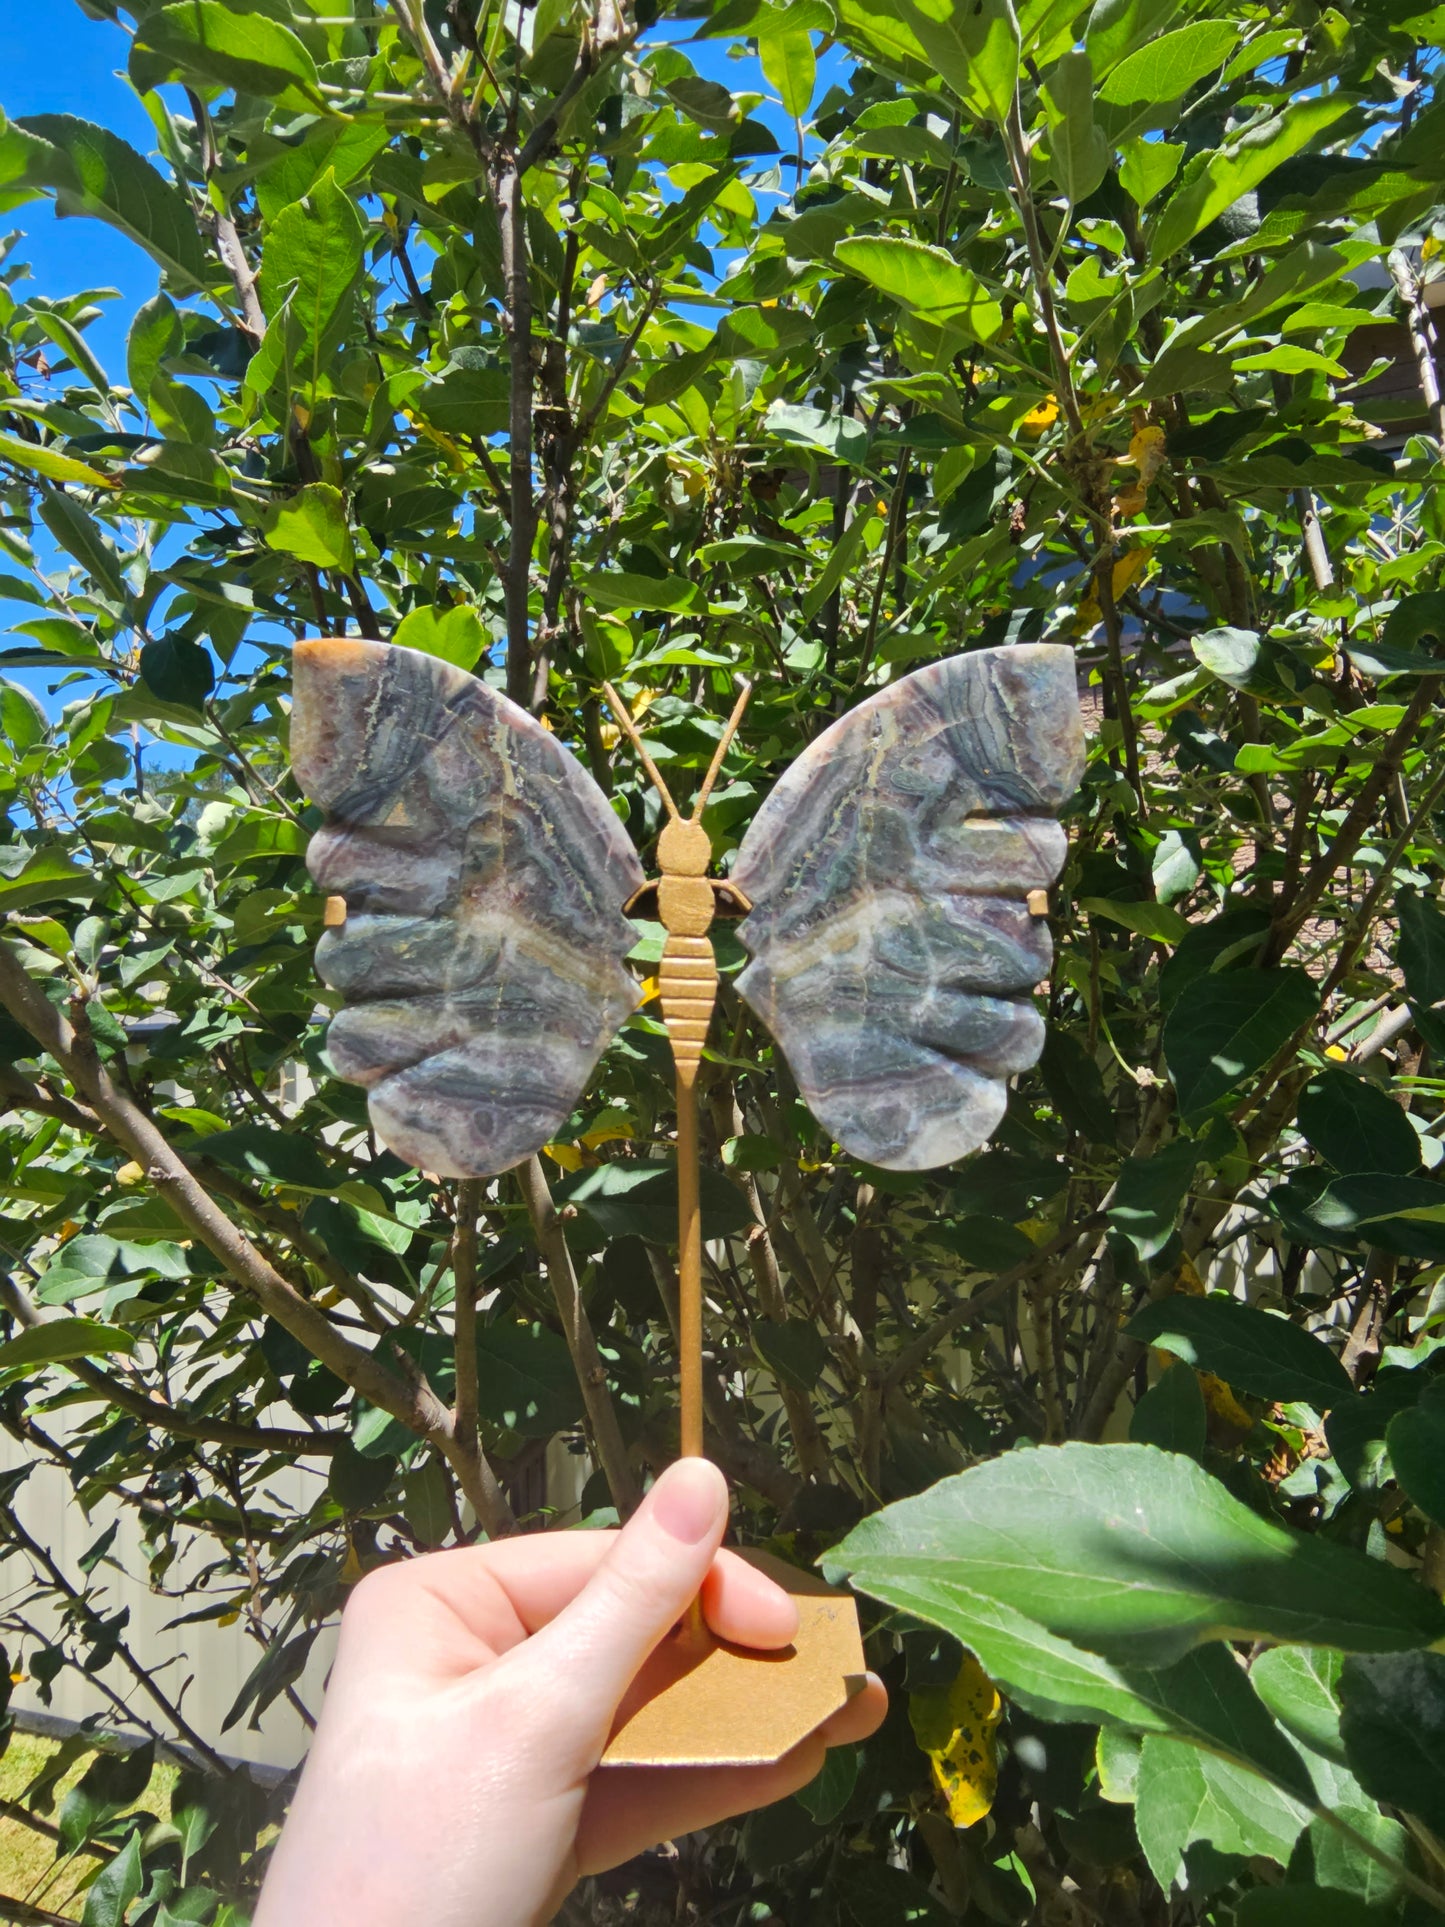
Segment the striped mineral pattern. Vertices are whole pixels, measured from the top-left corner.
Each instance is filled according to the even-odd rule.
[[[297,781],[328,817],[309,847],[308,866],[319,888],[344,899],[343,919],[317,946],[317,971],[346,1001],[328,1032],[328,1052],[339,1076],[365,1087],[378,1136],[400,1157],[440,1176],[484,1176],[510,1168],[554,1137],[576,1105],[601,1052],[639,1000],[639,988],[622,963],[637,936],[621,909],[644,879],[620,822],[576,759],[528,714],[470,674],[423,653],[373,642],[325,639],[296,645],[291,754]]]
[[[755,906],[738,931],[752,958],[736,986],[775,1036],[814,1115],[849,1153],[881,1167],[911,1171],[948,1163],[982,1146],[1004,1114],[1007,1078],[1037,1061],[1045,1029],[1029,993],[1047,972],[1053,951],[1046,919],[1028,909],[1027,893],[1048,887],[1063,866],[1067,838],[1054,816],[1077,787],[1084,763],[1073,650],[1055,645],[1022,645],[967,653],[928,666],[879,692],[824,732],[779,780],[743,842],[731,876]]]

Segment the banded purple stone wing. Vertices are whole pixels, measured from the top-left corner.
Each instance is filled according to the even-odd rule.
[[[398,1155],[421,1168],[454,1178],[491,1175],[516,1165],[553,1137],[574,1108],[604,1047],[639,1001],[639,987],[622,963],[636,936],[621,910],[644,876],[620,822],[576,759],[528,714],[470,674],[420,652],[375,642],[325,640],[297,644],[290,753],[298,783],[328,816],[309,848],[307,864],[319,888],[347,899],[346,923],[324,935],[316,953],[317,972],[347,1000],[328,1031],[328,1052],[339,1076],[365,1087],[376,1134]]]
[[[949,1163],[983,1145],[1003,1115],[1007,1077],[1037,1061],[1045,1028],[1029,994],[1048,971],[1052,950],[1047,921],[1029,914],[1025,895],[1052,882],[1063,866],[1067,838],[1053,816],[1077,787],[1084,763],[1073,651],[1048,644],[974,651],[930,665],[882,691],[829,727],[780,779],[745,838],[731,875],[755,906],[738,931],[752,958],[736,986],[780,1044],[809,1108],[848,1152],[880,1167],[911,1170]]]

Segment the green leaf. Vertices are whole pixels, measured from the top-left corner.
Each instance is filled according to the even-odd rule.
[[[296,494],[272,507],[266,518],[266,545],[315,566],[349,573],[355,567],[355,554],[345,501],[340,489],[324,482],[305,485]]]
[[[9,433],[0,432],[0,460],[55,482],[70,482],[109,489],[117,486],[111,478],[85,463],[60,453],[48,444],[32,443]]]
[[[59,1818],[61,1845],[72,1852],[145,1795],[156,1763],[154,1742],[124,1751],[101,1750],[66,1795]]]
[[[273,329],[283,330],[277,349],[296,389],[314,394],[328,374],[331,353],[345,327],[362,269],[367,224],[328,170],[303,201],[285,209],[271,226],[264,242],[258,288],[271,328],[247,376],[248,387],[263,390]]]
[[[564,1340],[545,1326],[517,1324],[500,1320],[477,1330],[480,1415],[489,1423],[527,1437],[549,1437],[580,1421],[583,1409],[575,1370]]]
[[[763,424],[765,431],[775,438],[815,450],[836,460],[861,464],[867,457],[868,439],[867,428],[846,415],[800,404],[778,401],[770,406]]]
[[[845,1745],[828,1748],[823,1763],[816,1777],[794,1796],[810,1815],[817,1826],[828,1827],[838,1819],[850,1800],[858,1778],[860,1758],[857,1746]]]
[[[121,573],[122,559],[103,531],[103,525],[62,490],[47,490],[38,503],[39,515],[59,547],[76,559],[91,575],[100,589],[114,601],[124,605],[128,598],[127,587]]]
[[[1392,1467],[1397,1481],[1412,1501],[1435,1525],[1445,1527],[1445,1381],[1438,1380],[1423,1389],[1417,1404],[1394,1417],[1389,1423],[1386,1435]]]
[[[82,1916],[82,1927],[123,1927],[131,1907],[139,1897],[144,1883],[140,1846],[140,1829],[136,1828],[129,1836],[122,1850],[105,1864],[87,1891]]]
[[[1299,1104],[1296,1122],[1312,1148],[1341,1174],[1364,1172],[1415,1173],[1420,1165],[1420,1139],[1402,1108],[1377,1085],[1341,1066],[1317,1073],[1307,1086]]]
[[[129,58],[131,79],[142,94],[171,79],[216,84],[300,111],[326,111],[316,66],[304,43],[286,26],[260,12],[237,13],[222,0],[182,0],[144,13]]]
[[[1112,149],[1102,130],[1095,123],[1093,110],[1094,90],[1092,63],[1086,51],[1076,49],[1061,54],[1045,84],[1045,99],[1050,131],[1049,140],[1052,174],[1070,202],[1076,205],[1090,196],[1102,183],[1112,158]]]
[[[1414,890],[1406,890],[1398,898],[1399,939],[1396,955],[1411,1001],[1428,1011],[1445,1001],[1445,916],[1434,900]]]
[[[1353,1656],[1344,1663],[1339,1680],[1342,1705],[1341,1733],[1349,1765],[1361,1787],[1378,1801],[1413,1813],[1437,1834],[1445,1832],[1445,1654],[1432,1651],[1386,1656]]]
[[[1142,210],[1174,179],[1186,151],[1183,143],[1172,144],[1140,137],[1126,143],[1118,173],[1120,184]]]
[[[1445,1632],[1445,1607],[1403,1575],[1338,1544],[1291,1531],[1254,1513],[1188,1458],[1142,1446],[1069,1444],[1056,1449],[1015,1450],[866,1518],[827,1558],[862,1590],[944,1626],[971,1646],[991,1675],[1002,1678],[963,1625],[970,1615],[961,1597],[981,1598],[1119,1666],[1164,1666],[1203,1642],[1230,1637],[1336,1643],[1347,1650],[1390,1651],[1425,1643]]]
[[[1325,1410],[1355,1396],[1353,1384],[1337,1357],[1323,1342],[1290,1321],[1218,1293],[1200,1297],[1177,1292],[1143,1307],[1124,1328],[1131,1338],[1169,1351],[1201,1370],[1214,1373],[1239,1390],[1280,1402],[1303,1401]]]
[[[1180,10],[1181,0],[1096,0],[1088,16],[1084,39],[1098,75],[1104,76],[1137,46],[1158,36]]]
[[[0,884],[0,914],[28,909],[39,903],[82,897],[95,897],[105,888],[104,881],[94,870],[80,867],[58,850],[41,850],[28,860],[14,879]]]
[[[35,324],[61,351],[70,361],[77,372],[85,377],[102,399],[109,397],[110,385],[109,378],[95,357],[82,333],[59,313],[42,310],[35,315]]]
[[[1167,104],[1178,100],[1200,79],[1219,68],[1238,46],[1238,29],[1228,21],[1202,21],[1165,33],[1125,58],[1111,71],[1098,92],[1101,100],[1115,104],[1156,103]]]
[[[129,1331],[86,1318],[59,1318],[26,1329],[0,1346],[0,1373],[19,1368],[134,1352],[138,1341]]]
[[[179,315],[174,305],[165,294],[156,294],[137,311],[127,337],[127,373],[133,393],[143,407],[147,402],[152,384],[165,359],[178,350],[182,337]]]
[[[797,122],[807,117],[816,81],[816,58],[811,35],[805,31],[783,30],[758,35],[758,57],[765,79],[778,93],[785,112]]]
[[[1177,943],[1185,936],[1189,928],[1188,922],[1177,910],[1148,899],[1126,900],[1108,898],[1086,897],[1079,900],[1079,907],[1091,916],[1101,917],[1121,925],[1137,934],[1165,943]]]
[[[983,342],[993,339],[1003,327],[1003,308],[973,273],[945,249],[902,237],[854,236],[839,242],[833,252],[841,265],[909,309],[930,320],[956,328]]]
[[[43,183],[57,192],[57,212],[63,216],[89,215],[117,228],[152,255],[179,291],[188,293],[205,287],[208,264],[190,204],[127,142],[106,128],[68,114],[43,114],[24,117],[16,124],[44,145],[54,160],[38,162]]]
[[[349,1512],[360,1511],[376,1504],[384,1497],[398,1469],[398,1460],[388,1456],[366,1456],[357,1451],[349,1439],[331,1457],[328,1475],[328,1492],[337,1503]]]
[[[569,1176],[557,1189],[557,1196],[585,1212],[608,1238],[637,1235],[660,1246],[675,1245],[677,1237],[677,1187],[675,1166],[669,1163],[608,1163]],[[745,1234],[754,1221],[738,1188],[704,1165],[700,1187],[704,1239]]]
[[[801,1391],[816,1393],[820,1376],[831,1362],[831,1355],[826,1341],[814,1322],[808,1319],[791,1319],[784,1321],[754,1320],[750,1328],[752,1345],[759,1357],[778,1379]]]
[[[43,705],[33,693],[17,684],[6,681],[0,683],[0,732],[18,754],[23,755],[45,739],[49,732],[49,721]]]
[[[1398,602],[1387,617],[1380,638],[1382,644],[1402,651],[1415,649],[1422,642],[1433,642],[1438,650],[1445,645],[1445,590],[1430,590],[1407,595]],[[1438,660],[1433,665],[1437,673],[1445,670],[1445,663]]]
[[[470,671],[475,669],[489,647],[489,638],[476,611],[470,604],[459,603],[449,607],[427,606],[415,608],[406,615],[393,633],[391,640],[394,644],[418,650]]]
[[[1107,1214],[1111,1228],[1130,1241],[1138,1257],[1146,1261],[1162,1250],[1172,1234],[1178,1215],[1201,1157],[1200,1147],[1193,1140],[1179,1138],[1150,1155],[1129,1157],[1120,1169],[1113,1199]]]
[[[1202,1458],[1207,1434],[1207,1411],[1196,1372],[1183,1363],[1170,1366],[1136,1404],[1128,1426],[1131,1443],[1150,1445],[1197,1459]]]
[[[1197,660],[1216,677],[1236,688],[1246,688],[1253,678],[1260,651],[1260,638],[1257,632],[1224,626],[1199,632],[1191,640],[1191,648]]]
[[[298,146],[287,148],[266,164],[254,180],[257,201],[266,222],[273,223],[285,208],[303,199],[328,169],[341,187],[362,176],[392,138],[390,128],[358,120],[349,124],[334,121],[313,126]]]
[[[1095,1756],[1101,1795],[1108,1801],[1121,1804],[1132,1804],[1136,1796],[1138,1767],[1142,1749],[1142,1738],[1113,1726],[1102,1726],[1099,1731],[1096,1743]]]
[[[1204,976],[1172,1007],[1163,1029],[1164,1054],[1185,1121],[1192,1121],[1235,1092],[1246,1078],[1264,1067],[1291,1038],[1312,1019],[1318,1008],[1318,990],[1306,971],[1297,967],[1235,971]]]
[[[697,583],[682,575],[655,576],[608,570],[585,573],[579,579],[579,589],[587,599],[604,609],[688,611],[702,609],[705,600]]]
[[[412,1531],[423,1545],[433,1548],[441,1544],[453,1527],[449,1482],[446,1472],[435,1457],[429,1456],[420,1465],[407,1474],[403,1487],[402,1512]]]
[[[1070,1128],[1096,1143],[1112,1144],[1117,1132],[1117,1122],[1097,1061],[1078,1037],[1055,1026],[1049,1027],[1040,1061],[1040,1072],[1053,1105]]]
[[[1317,142],[1351,109],[1351,102],[1336,93],[1293,101],[1283,112],[1249,129],[1225,149],[1206,155],[1197,172],[1187,172],[1184,182],[1154,219],[1147,238],[1151,261],[1162,262],[1183,247],[1202,229],[1267,178],[1281,164]]]
[[[1185,1742],[1156,1734],[1145,1737],[1139,1765],[1134,1819],[1139,1841],[1152,1872],[1166,1893],[1175,1885],[1186,1885],[1185,1850],[1194,1842],[1206,1842],[1217,1852],[1272,1859],[1283,1867],[1309,1816],[1306,1808],[1285,1793],[1232,1762],[1216,1758]]]
[[[839,0],[838,17],[850,44],[860,43],[910,75],[940,76],[972,113],[1001,125],[1007,117],[1019,74],[1019,33],[1013,9],[1005,0],[979,0],[976,5],[956,0]]]
[[[140,672],[145,685],[161,702],[200,712],[214,687],[215,673],[209,653],[203,646],[180,636],[166,635],[145,643],[140,656]]]
[[[1313,1753],[1343,1765],[1346,1759],[1340,1734],[1340,1706],[1338,1684],[1344,1655],[1328,1647],[1282,1646],[1260,1653],[1251,1666],[1250,1677],[1257,1693],[1284,1728]]]
[[[198,1157],[251,1176],[297,1189],[332,1195],[338,1179],[310,1139],[300,1134],[273,1129],[260,1125],[245,1125],[219,1132],[213,1132],[184,1147],[189,1157]]]

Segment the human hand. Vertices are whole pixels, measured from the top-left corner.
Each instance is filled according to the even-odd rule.
[[[727,1516],[726,1482],[708,1461],[688,1458],[668,1467],[622,1532],[557,1532],[436,1554],[379,1569],[358,1584],[343,1615],[338,1651],[317,1732],[261,1897],[254,1927],[392,1927],[422,1919],[431,1927],[534,1927],[551,1920],[578,1877],[621,1863],[647,1847],[787,1796],[815,1777],[827,1746],[866,1738],[882,1720],[887,1697],[877,1677],[834,1718],[773,1766],[745,1768],[598,1768],[617,1706],[644,1661],[701,1589],[706,1619],[720,1637],[763,1650],[788,1645],[798,1625],[789,1595],[733,1555],[718,1551]]]

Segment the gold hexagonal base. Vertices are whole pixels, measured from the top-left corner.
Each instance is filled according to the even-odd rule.
[[[797,1604],[801,1624],[793,1646],[768,1653],[719,1641],[691,1615],[658,1647],[622,1704],[601,1764],[636,1766],[764,1765],[777,1760],[845,1705],[864,1685],[865,1665],[855,1602],[849,1595],[836,1593],[818,1579],[766,1554],[751,1551],[740,1555],[785,1588]]]

